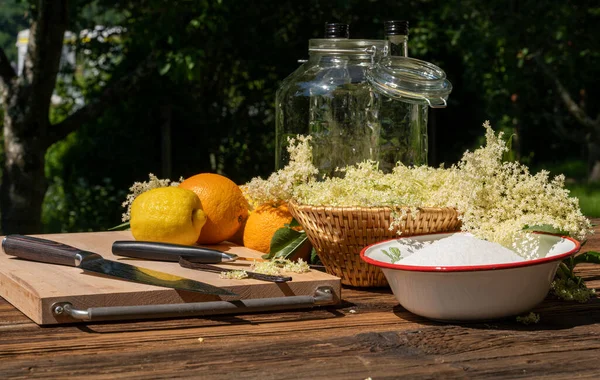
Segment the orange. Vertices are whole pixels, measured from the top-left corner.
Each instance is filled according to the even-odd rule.
[[[179,186],[179,187],[191,190],[199,197],[205,213],[207,217],[207,220],[201,231],[198,241],[199,244],[217,244],[234,236],[248,215],[248,204],[238,186],[228,178],[218,174],[208,173],[201,173],[186,179]]]
[[[241,226],[232,238],[228,239],[230,242],[243,246],[243,237],[245,226],[247,221],[247,217],[243,221]],[[248,215],[251,213],[254,208],[252,200],[248,197],[245,191],[245,186],[239,186],[240,190],[244,196],[248,204]]]
[[[266,203],[260,206],[250,213],[244,229],[243,238],[244,246],[264,253],[269,253],[271,240],[276,231],[292,221],[293,218],[288,209],[287,203],[281,202],[279,203]]]
[[[245,226],[248,218],[245,218],[242,223],[242,224],[236,233],[230,238],[227,240],[238,245],[243,246],[243,235],[245,230]]]

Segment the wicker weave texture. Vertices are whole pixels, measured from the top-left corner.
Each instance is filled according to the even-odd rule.
[[[380,287],[388,285],[382,271],[378,268],[368,264],[360,259],[360,251],[366,246],[381,241],[397,237],[397,230],[389,231],[393,210],[387,207],[334,207],[299,205],[290,201],[290,210],[292,214],[305,230],[309,239],[316,250],[328,273],[340,277],[342,284],[360,287]],[[410,210],[406,209],[406,217],[401,236],[410,236],[418,234],[455,231],[461,227],[457,211],[453,208],[420,208],[415,218],[410,215]]]

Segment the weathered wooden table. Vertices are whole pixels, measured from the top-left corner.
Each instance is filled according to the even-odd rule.
[[[149,379],[186,377],[197,378],[242,378],[281,379],[340,378],[344,379],[489,377],[512,378],[542,376],[546,378],[600,378],[600,299],[594,298],[587,304],[560,301],[549,296],[535,311],[541,315],[541,323],[526,326],[510,319],[486,323],[460,324],[436,323],[413,315],[402,308],[388,289],[362,289],[344,288],[342,306],[313,310],[180,319],[110,323],[97,323],[44,327],[35,324],[0,297],[0,379],[45,377],[62,378],[83,376],[108,379],[128,377]],[[590,286],[600,291],[600,265],[581,265],[577,271]],[[594,235],[582,251],[600,250],[600,235]]]

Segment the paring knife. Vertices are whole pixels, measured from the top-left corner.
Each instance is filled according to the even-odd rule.
[[[230,272],[236,270],[222,268],[209,264],[200,263],[188,261],[186,257],[181,256],[179,260],[180,266],[186,268],[206,271],[215,273]],[[292,281],[292,276],[283,276],[271,275],[255,272],[247,271],[243,270],[249,278],[265,281],[278,283],[282,283]]]
[[[229,254],[221,251],[202,247],[143,241],[114,241],[112,248],[113,255],[152,260],[178,262],[182,267],[191,269],[202,270],[212,272],[227,272],[231,270],[209,265],[233,261],[241,258],[234,254]],[[249,278],[265,281],[281,283],[293,280],[288,276],[277,276],[247,271],[246,272]],[[264,261],[262,258],[256,261]]]
[[[170,274],[105,259],[100,255],[92,252],[84,251],[74,247],[54,241],[23,235],[7,235],[2,242],[2,248],[6,254],[33,261],[77,267],[89,271],[135,282],[214,295],[239,296],[232,292],[212,285]]]

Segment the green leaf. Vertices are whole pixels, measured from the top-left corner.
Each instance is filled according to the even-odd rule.
[[[119,225],[109,228],[108,231],[115,231],[126,230],[130,228],[130,221],[123,223]]]
[[[277,230],[273,236],[271,240],[270,247],[270,252],[276,252],[281,250],[285,248],[289,244],[301,235],[305,235],[305,234],[286,227],[284,227]]]
[[[388,253],[388,251],[384,249],[380,250],[387,256],[391,259],[392,264],[397,262],[401,260],[402,258],[402,254],[400,249],[396,247],[390,247]]]
[[[291,222],[288,224],[286,224],[286,227],[291,228],[298,227],[302,227],[300,223],[294,218],[293,218]]]
[[[513,138],[516,137],[516,134],[512,134],[508,137],[506,148],[507,146],[507,150],[503,155],[503,161],[514,161],[515,152],[513,150]]]
[[[274,253],[273,257],[283,258],[287,259],[291,259],[295,255],[297,251],[303,248],[306,244],[310,244],[306,235],[307,234],[302,234],[293,241],[283,249]]]
[[[525,226],[523,229],[526,231],[537,232],[541,232],[553,234],[565,235],[569,235],[569,233],[556,228],[550,225],[544,224],[545,225],[529,226]]]
[[[582,254],[575,256],[574,261],[574,265],[576,265],[580,263],[591,263],[600,264],[600,252],[593,251],[589,251]]]
[[[565,280],[569,279],[573,279],[575,276],[573,272],[573,267],[568,264],[570,263],[566,263],[565,261],[561,262],[558,268],[557,269],[556,276]]]
[[[170,70],[171,66],[171,64],[170,63],[166,63],[159,71],[160,76],[161,75],[165,75]]]
[[[266,255],[262,255],[264,259],[270,259],[274,257],[289,258],[296,252],[306,244],[309,242],[305,232],[299,232],[289,228],[285,227],[276,231],[271,241],[270,249],[270,253]]]

